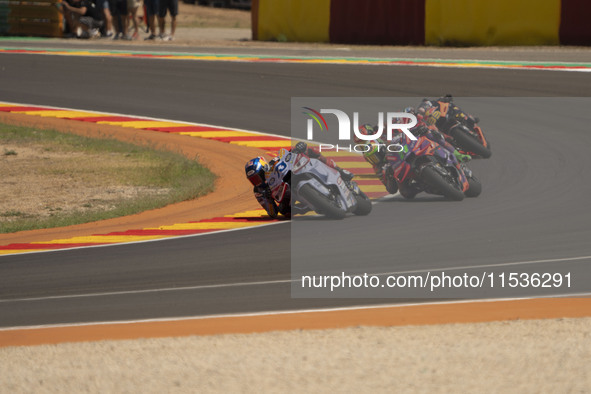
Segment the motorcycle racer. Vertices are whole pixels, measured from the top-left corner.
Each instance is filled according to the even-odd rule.
[[[384,140],[380,138],[370,141],[358,139],[354,142],[358,144],[366,145],[367,149],[363,154],[366,161],[371,164],[376,175],[381,181],[387,189],[388,193],[393,194],[400,191],[401,195],[411,198],[419,192],[406,185],[399,185],[385,170],[388,166],[388,161],[399,161],[404,159],[404,144],[415,142],[400,133],[395,135],[393,141],[388,141],[399,145],[403,148],[401,152],[387,154],[386,149],[380,148],[386,145]],[[371,125],[366,124],[359,127],[360,132],[365,135],[375,134],[374,129]],[[407,146],[406,151],[409,151]]]
[[[394,194],[398,191],[403,197],[408,199],[412,198],[421,191],[412,184],[411,180],[400,183],[396,181],[393,172],[395,168],[398,171],[403,170],[405,160],[417,145],[421,149],[426,148],[432,141],[449,151],[454,153],[456,166],[460,167],[458,156],[462,161],[471,159],[469,155],[462,155],[454,148],[450,144],[444,145],[439,143],[436,129],[430,129],[424,125],[420,125],[410,130],[417,138],[417,140],[413,140],[405,134],[400,132],[394,135],[392,140],[389,140],[387,145],[383,139],[377,139],[372,141],[368,141],[356,138],[356,143],[368,146],[363,154],[366,161],[371,164],[376,174],[390,194]],[[370,135],[375,134],[374,128],[370,124],[366,124],[359,127],[360,132],[365,135]],[[400,145],[400,151],[395,153],[389,152],[383,147],[391,144]]]
[[[416,136],[426,136],[428,139],[437,143],[450,152],[453,153],[458,162],[466,162],[472,159],[470,155],[460,153],[456,148],[447,141],[442,133],[438,129],[434,121],[436,118],[432,115],[435,111],[422,112],[411,107],[407,107],[404,112],[413,114],[417,119],[417,125],[411,129],[412,133]]]
[[[271,195],[271,190],[267,182],[267,176],[273,171],[274,167],[278,162],[281,154],[272,159],[268,162],[261,156],[252,159],[246,163],[245,168],[246,177],[253,185],[253,193],[258,202],[267,212],[271,218],[277,218],[280,213],[290,212],[297,213],[304,213],[308,211],[301,209],[294,205],[293,207],[283,206],[285,204],[290,205],[289,200],[278,205]],[[295,147],[290,150],[294,153],[304,153],[311,158],[317,159],[340,173],[342,179],[347,182],[353,178],[353,174],[350,172],[337,166],[335,162],[324,157],[316,148],[308,147],[306,143],[302,142],[298,142]]]
[[[253,193],[258,202],[266,211],[271,218],[277,218],[279,213],[279,207],[272,197],[270,188],[266,182],[266,174],[270,168],[266,160],[261,156],[252,159],[246,163],[245,168],[246,176],[253,186]]]
[[[448,94],[443,97],[432,100],[425,98],[417,108],[417,113],[424,116],[426,124],[435,125],[441,130],[445,132],[449,131],[450,127],[458,120],[465,124],[469,129],[473,129],[479,119],[466,114],[457,106],[453,103],[453,99],[452,95]]]
[[[489,142],[485,136],[482,128],[478,125],[479,119],[465,112],[453,102],[453,96],[449,95],[435,99],[424,98],[417,108],[417,113],[423,116],[426,123],[437,127],[437,129],[445,135],[445,139],[462,152],[469,154],[473,157],[483,158],[486,159],[491,157],[492,153]]]

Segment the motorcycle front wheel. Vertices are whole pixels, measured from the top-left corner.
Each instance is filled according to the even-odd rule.
[[[452,184],[447,181],[442,175],[433,168],[429,166],[422,168],[420,175],[421,181],[427,184],[432,188],[437,191],[448,199],[454,201],[460,201],[464,199],[464,193]]]
[[[467,178],[469,186],[468,189],[464,192],[465,196],[471,198],[476,197],[480,195],[482,190],[482,186],[479,180],[475,177],[471,177]]]
[[[471,154],[479,156],[483,158],[490,158],[492,154],[490,149],[481,144],[481,142],[471,135],[470,136],[469,132],[459,127],[456,127],[450,130],[451,135],[455,141],[457,146],[462,150]]]

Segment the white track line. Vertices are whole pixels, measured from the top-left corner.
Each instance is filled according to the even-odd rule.
[[[256,286],[268,286],[290,283],[298,283],[300,280],[288,279],[282,280],[245,282],[226,283],[206,285],[166,288],[125,291],[94,293],[53,296],[24,298],[8,299],[0,299],[0,303],[23,302],[28,302],[52,300],[83,298],[113,296],[168,292],[189,291],[210,289],[229,288]],[[436,268],[412,271],[404,271],[381,273],[371,274],[377,276],[396,275],[434,271],[451,271],[475,269],[486,268],[495,268],[520,265],[528,265],[549,263],[570,261],[591,260],[591,256],[580,256],[578,257],[537,260],[481,265],[482,266],[467,266]]]
[[[170,318],[162,318],[112,321],[106,321],[65,324],[54,324],[27,326],[0,327],[0,331],[27,330],[67,327],[78,327],[104,325],[120,325],[141,323],[176,322],[182,321],[214,319],[249,317],[281,315],[290,315],[304,313],[320,313],[346,311],[365,310],[388,308],[403,308],[421,306],[432,306],[477,303],[484,303],[505,302],[525,300],[557,298],[578,298],[591,296],[591,293],[578,293],[574,294],[563,294],[547,296],[512,298],[482,299],[472,299],[448,301],[443,301],[419,303],[409,303],[353,306],[311,309],[270,311],[246,313],[226,314],[219,314],[196,316],[189,316]]]

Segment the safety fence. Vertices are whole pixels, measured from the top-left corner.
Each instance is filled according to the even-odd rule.
[[[252,10],[252,24],[253,40],[347,43],[351,44],[469,46],[508,45],[591,45],[591,29],[586,20],[591,13],[591,2],[587,0],[506,0],[484,1],[462,0],[254,0]]]

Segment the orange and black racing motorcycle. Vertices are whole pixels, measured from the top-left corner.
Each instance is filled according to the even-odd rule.
[[[459,107],[453,103],[451,95],[431,101],[435,105],[430,112],[436,111],[440,113],[435,115],[436,121],[435,125],[445,136],[446,140],[462,153],[470,155],[474,157],[490,158],[492,154],[490,144],[485,137],[481,127],[478,125],[479,119],[465,112]]]

